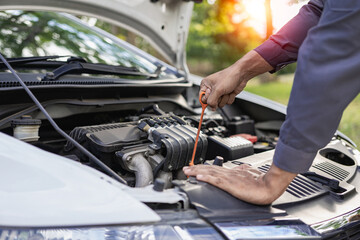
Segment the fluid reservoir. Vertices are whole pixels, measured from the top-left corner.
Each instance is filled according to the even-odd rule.
[[[20,119],[16,119],[12,120],[11,124],[13,128],[13,134],[15,138],[28,142],[37,141],[39,138],[39,129],[41,124],[41,120],[37,119],[32,119],[32,117],[28,115],[23,115]]]

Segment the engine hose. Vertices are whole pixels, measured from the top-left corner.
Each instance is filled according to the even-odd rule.
[[[153,183],[153,174],[151,166],[142,153],[140,153],[134,155],[129,163],[129,169],[130,169],[135,172],[136,182],[135,187],[144,187],[149,185]]]

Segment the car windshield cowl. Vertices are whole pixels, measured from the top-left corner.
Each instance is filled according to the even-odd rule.
[[[139,76],[143,77],[147,79],[156,79],[166,68],[162,66],[157,67],[154,73],[145,73],[140,71],[135,67],[117,66],[100,63],[88,63],[84,58],[71,56],[65,61],[48,61],[52,59],[63,58],[67,56],[58,56],[47,56],[15,58],[8,58],[9,63],[15,67],[28,68],[40,68],[47,67],[57,68],[51,72],[49,72],[44,76],[42,80],[58,80],[61,76],[74,73],[79,74],[86,73],[91,74],[116,75]],[[0,68],[6,68],[4,63],[0,62]]]
[[[55,55],[51,56],[23,57],[11,58],[7,58],[7,60],[13,67],[24,70],[25,69],[55,69],[48,72],[40,79],[43,81],[52,81],[59,80],[62,76],[70,74],[88,74],[105,75],[126,76],[129,78],[139,77],[143,80],[159,80],[161,75],[165,74],[165,79],[168,78],[166,71],[168,68],[162,65],[157,65],[157,67],[153,73],[142,72],[135,67],[129,67],[118,65],[111,65],[100,63],[89,63],[83,57]],[[0,69],[7,69],[6,65],[0,60]],[[55,59],[61,59],[67,58],[66,61],[60,61]]]

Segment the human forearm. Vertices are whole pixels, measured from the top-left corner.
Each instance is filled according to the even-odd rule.
[[[272,164],[268,172],[264,175],[263,180],[265,185],[268,192],[267,196],[271,197],[266,202],[271,203],[281,196],[281,195],[286,189],[291,182],[296,176],[297,174],[283,170]]]
[[[200,90],[205,92],[203,99],[213,109],[224,106],[227,104],[232,104],[236,96],[243,90],[250,79],[262,73],[269,71],[276,71],[285,65],[295,61],[297,58],[298,50],[305,38],[310,28],[317,24],[321,15],[323,7],[323,0],[312,0],[301,9],[298,15],[291,20],[277,33],[272,36],[268,40],[258,47],[247,54],[229,67],[223,70],[204,78],[200,86]]]
[[[223,70],[210,75],[202,80],[200,87],[200,91],[204,91],[206,93],[203,101],[207,103],[211,108],[215,109],[218,107],[222,107],[226,104],[232,104],[235,99],[236,95],[240,93],[245,87],[248,81],[252,78],[260,74],[264,73],[273,69],[273,67],[266,62],[256,51],[251,51],[229,67]]]
[[[234,67],[238,69],[241,80],[246,82],[255,77],[259,75],[272,70],[273,68],[263,57],[256,52],[256,51],[252,50],[245,55],[234,64],[235,65]]]

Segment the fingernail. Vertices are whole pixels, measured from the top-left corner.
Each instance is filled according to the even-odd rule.
[[[200,180],[203,178],[203,175],[197,175],[196,178]]]
[[[184,166],[183,169],[184,170],[189,169],[189,167],[188,166]]]
[[[186,174],[190,172],[190,169],[188,168],[184,169],[183,168],[183,172]]]

